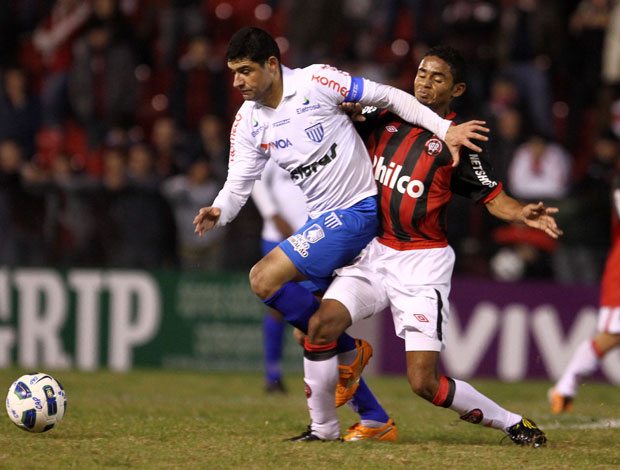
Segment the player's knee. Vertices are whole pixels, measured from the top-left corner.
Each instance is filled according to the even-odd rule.
[[[310,318],[308,330],[308,340],[311,344],[322,345],[329,344],[336,340],[344,330],[341,328],[338,316],[325,311],[319,310]]]
[[[428,401],[432,401],[436,394],[439,386],[438,382],[434,376],[424,373],[424,371],[408,371],[408,379],[413,392],[417,395]]]
[[[270,278],[260,264],[256,264],[251,268],[249,276],[249,280],[252,291],[261,299],[264,300],[270,297],[276,290],[270,281]]]

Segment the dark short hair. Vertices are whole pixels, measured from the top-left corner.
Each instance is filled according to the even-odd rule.
[[[235,33],[229,42],[226,53],[226,59],[228,62],[245,59],[258,63],[262,65],[272,56],[276,57],[281,63],[279,48],[274,38],[268,32],[256,27],[244,27]]]
[[[431,47],[424,55],[423,58],[430,56],[438,57],[447,63],[450,68],[454,83],[465,83],[466,79],[467,67],[466,62],[461,53],[453,47],[448,45],[439,45]]]

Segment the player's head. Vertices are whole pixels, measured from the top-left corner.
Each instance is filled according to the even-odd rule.
[[[414,92],[417,99],[423,104],[428,106],[440,115],[445,115],[449,110],[452,99],[462,95],[466,88],[465,80],[466,64],[460,52],[451,46],[441,45],[429,49],[420,62],[414,82]]]
[[[240,90],[244,99],[261,102],[265,100],[271,92],[273,83],[281,78],[280,52],[277,43],[271,35],[262,29],[254,27],[245,27],[235,33],[229,42],[226,54],[227,65],[234,73],[233,85]]]

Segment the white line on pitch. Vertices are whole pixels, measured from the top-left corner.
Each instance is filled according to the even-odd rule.
[[[553,424],[549,424],[541,426],[542,430],[556,429],[579,430],[594,429],[620,428],[620,419],[602,419],[600,420],[588,423],[576,423],[572,424],[566,423],[554,422]]]

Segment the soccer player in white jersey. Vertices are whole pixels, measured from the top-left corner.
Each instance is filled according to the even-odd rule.
[[[412,126],[390,113],[380,113],[376,120],[369,124],[367,146],[375,164],[375,176],[379,189],[379,212],[381,224],[377,237],[370,242],[351,264],[336,270],[336,276],[324,296],[319,310],[310,320],[308,338],[313,345],[329,344],[354,322],[391,309],[396,334],[405,340],[408,379],[413,392],[435,405],[456,411],[462,420],[503,430],[516,444],[537,447],[546,444],[546,436],[533,422],[498,405],[464,381],[441,375],[438,368],[439,355],[445,343],[445,331],[450,312],[448,298],[455,255],[447,240],[444,217],[451,197],[455,193],[485,205],[491,214],[503,220],[524,224],[542,231],[555,239],[561,234],[552,215],[558,209],[545,207],[543,203],[523,205],[503,192],[501,183],[494,180],[488,158],[482,152],[469,152],[457,167],[450,166],[451,156],[432,132]],[[447,45],[429,49],[419,65],[414,83],[416,97],[440,115],[454,120],[449,103],[465,91],[465,62],[459,52]],[[334,440],[339,436],[338,416],[332,401],[320,399],[333,394],[338,374],[335,359],[322,362],[322,381],[315,381],[308,403],[312,424],[306,434],[320,440]],[[356,439],[362,423],[345,436],[345,440]]]
[[[351,261],[375,234],[378,227],[375,196],[377,192],[366,150],[350,119],[338,106],[345,101],[386,108],[408,121],[430,129],[449,146],[456,164],[461,144],[477,152],[481,149],[469,139],[488,140],[481,132],[488,132],[481,121],[473,121],[457,126],[435,114],[410,95],[397,89],[360,78],[326,65],[317,65],[291,70],[281,65],[277,42],[260,28],[248,27],[240,30],[230,39],[226,55],[227,64],[233,74],[233,84],[241,93],[245,101],[239,110],[231,129],[228,178],[212,206],[201,208],[194,221],[198,235],[232,221],[247,200],[268,159],[272,159],[287,171],[304,194],[310,218],[304,226],[259,261],[250,272],[251,288],[266,305],[282,313],[286,321],[306,333],[309,319],[319,306],[316,297],[295,282],[310,279],[320,290],[325,290],[331,281],[333,270]],[[343,334],[330,345],[316,345],[306,342],[304,363],[312,356],[312,365],[335,356],[353,357],[350,370],[343,369],[344,383],[338,389],[345,398],[338,401],[344,404],[360,384],[356,368],[364,354],[364,342]],[[319,368],[315,380],[322,380]],[[305,380],[310,390],[313,384]]]

